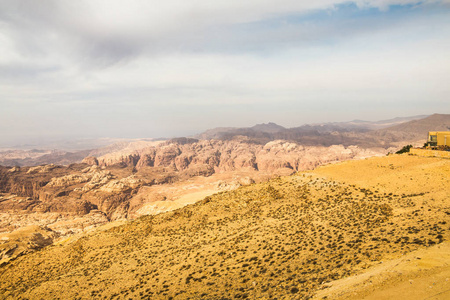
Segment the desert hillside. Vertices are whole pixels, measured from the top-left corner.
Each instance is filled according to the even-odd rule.
[[[400,284],[405,280],[410,288],[410,299],[423,299],[423,292],[413,293],[423,287],[422,276],[435,274],[434,285],[426,289],[427,296],[443,299],[449,295],[448,278],[437,274],[448,274],[450,260],[439,249],[448,249],[450,211],[449,196],[450,160],[416,157],[405,155],[395,155],[324,166],[311,171],[242,187],[236,190],[212,195],[199,202],[168,213],[143,217],[118,227],[95,231],[80,237],[74,237],[15,259],[0,266],[0,295],[6,299],[33,299],[48,298],[61,299],[140,298],[163,299],[307,299],[311,297],[350,298],[344,294],[350,292],[353,299],[359,299],[377,292],[390,291],[392,298],[399,299],[389,282]],[[419,263],[398,265],[407,269],[406,276],[392,271],[388,276],[375,268],[405,257],[416,262],[424,255],[426,267]],[[370,284],[360,277],[368,271],[374,274]],[[429,264],[430,250],[437,254],[434,264]],[[7,239],[3,239],[3,246],[14,247]],[[342,281],[346,279],[354,280],[346,286]]]

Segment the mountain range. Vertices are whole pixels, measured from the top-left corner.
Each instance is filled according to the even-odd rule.
[[[393,119],[383,120],[371,122],[372,121],[355,120],[347,122],[335,122],[311,124],[306,124],[298,127],[290,128],[286,128],[272,122],[254,125],[256,126],[246,128],[226,127],[221,127],[208,130],[192,137],[199,139],[219,139],[236,135],[247,135],[244,133],[259,132],[273,134],[279,134],[286,131],[311,132],[315,130],[319,132],[348,131],[354,131],[361,132],[385,128],[414,120],[423,119],[430,116],[426,115],[416,115],[418,116],[404,117],[398,117]]]
[[[390,147],[398,147],[400,143],[408,141],[414,142],[425,139],[429,130],[449,130],[450,126],[450,115],[440,114],[435,114],[430,116],[416,116],[404,118],[397,118],[373,122],[363,121],[357,120],[349,122],[339,122],[316,124],[309,124],[298,127],[290,128],[285,128],[274,123],[261,124],[246,128],[218,128],[209,130],[193,137],[201,139],[218,139],[229,140],[239,136],[246,136],[251,142],[263,144],[278,139],[291,141],[306,146],[327,146],[339,144],[346,146],[354,145],[366,148],[379,147],[387,148]]]
[[[304,146],[323,146],[327,147],[332,145],[357,146],[365,149],[372,148],[381,148],[386,149],[399,147],[406,143],[424,142],[428,131],[433,130],[450,130],[450,114],[435,114],[430,116],[417,116],[372,122],[356,120],[348,122],[338,122],[306,125],[292,128],[285,128],[274,123],[260,124],[246,128],[231,128],[233,127],[211,129],[189,138],[200,140],[232,140],[239,139],[249,143],[263,145],[274,140],[284,140]],[[65,150],[37,150],[11,149],[0,152],[0,165],[15,166],[33,166],[45,164],[57,164],[68,165],[72,163],[80,163],[86,156],[101,156],[109,153],[130,152],[153,145],[158,141],[146,139],[147,140],[122,140],[100,148],[73,151]],[[102,139],[99,143],[106,143],[109,139]],[[86,146],[90,144],[86,142],[82,144]],[[179,143],[184,139],[178,139]],[[99,144],[91,142],[92,145]]]

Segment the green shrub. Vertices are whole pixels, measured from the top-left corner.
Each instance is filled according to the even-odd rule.
[[[396,152],[396,154],[408,153],[413,146],[411,145],[407,145],[403,147],[403,148]]]

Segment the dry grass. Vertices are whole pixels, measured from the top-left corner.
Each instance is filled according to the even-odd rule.
[[[266,183],[250,185],[231,192],[224,192],[206,198],[202,201],[169,213],[143,217],[124,225],[83,237],[74,242],[52,246],[19,258],[0,269],[0,291],[3,298],[20,299],[52,298],[57,299],[146,299],[308,299],[334,281],[361,273],[390,259],[397,259],[403,255],[438,244],[449,238],[449,196],[448,192],[449,160],[403,156],[393,156],[326,166],[309,173],[276,179]]]

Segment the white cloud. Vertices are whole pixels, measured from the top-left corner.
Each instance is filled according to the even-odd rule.
[[[108,124],[112,129],[99,127],[98,132],[113,132],[126,123],[125,116],[130,116],[136,126],[163,126],[189,130],[188,114],[197,119],[195,130],[224,124],[236,114],[242,116],[241,105],[255,114],[249,122],[274,114],[270,120],[283,119],[291,125],[298,125],[296,111],[308,110],[304,117],[314,118],[320,110],[349,110],[389,100],[409,108],[408,102],[424,108],[427,101],[444,106],[449,91],[450,69],[450,27],[448,6],[439,6],[450,1],[372,0],[354,2],[363,11],[373,8],[386,11],[366,18],[352,10],[353,18],[333,18],[347,1],[325,0],[313,1],[269,0],[231,1],[38,1],[0,1],[0,105],[9,107],[0,111],[0,116],[9,131],[43,131],[46,127],[83,132],[99,124]],[[387,11],[391,5],[418,5],[398,16]],[[14,122],[22,114],[27,115],[27,125],[15,127]],[[422,9],[422,6],[443,8],[441,11]],[[320,13],[321,9],[330,13],[329,20]],[[289,23],[292,16],[301,21]],[[83,124],[77,124],[79,118],[83,118]],[[122,120],[115,126],[114,120]],[[55,126],[58,122],[67,126]]]
[[[288,44],[297,36],[297,41],[302,38],[307,42],[330,32],[330,28],[308,27],[284,28],[281,32],[277,30],[256,31],[254,36],[248,33],[235,34],[237,29],[232,26],[271,19],[286,15],[305,15],[311,12],[327,9],[333,10],[337,5],[351,3],[346,0],[328,0],[306,1],[283,0],[274,2],[269,0],[231,1],[181,0],[155,1],[136,0],[124,2],[120,0],[74,1],[59,1],[5,0],[0,2],[0,40],[4,42],[2,52],[4,57],[14,56],[26,62],[37,59],[61,62],[72,61],[83,68],[104,67],[124,60],[129,61],[141,55],[151,55],[169,52],[177,52],[202,50],[241,51],[278,44]],[[392,5],[419,4],[423,5],[440,2],[436,0],[421,1],[413,0],[356,0],[356,4],[363,8],[373,7],[383,9]],[[338,28],[345,31],[350,28]]]

